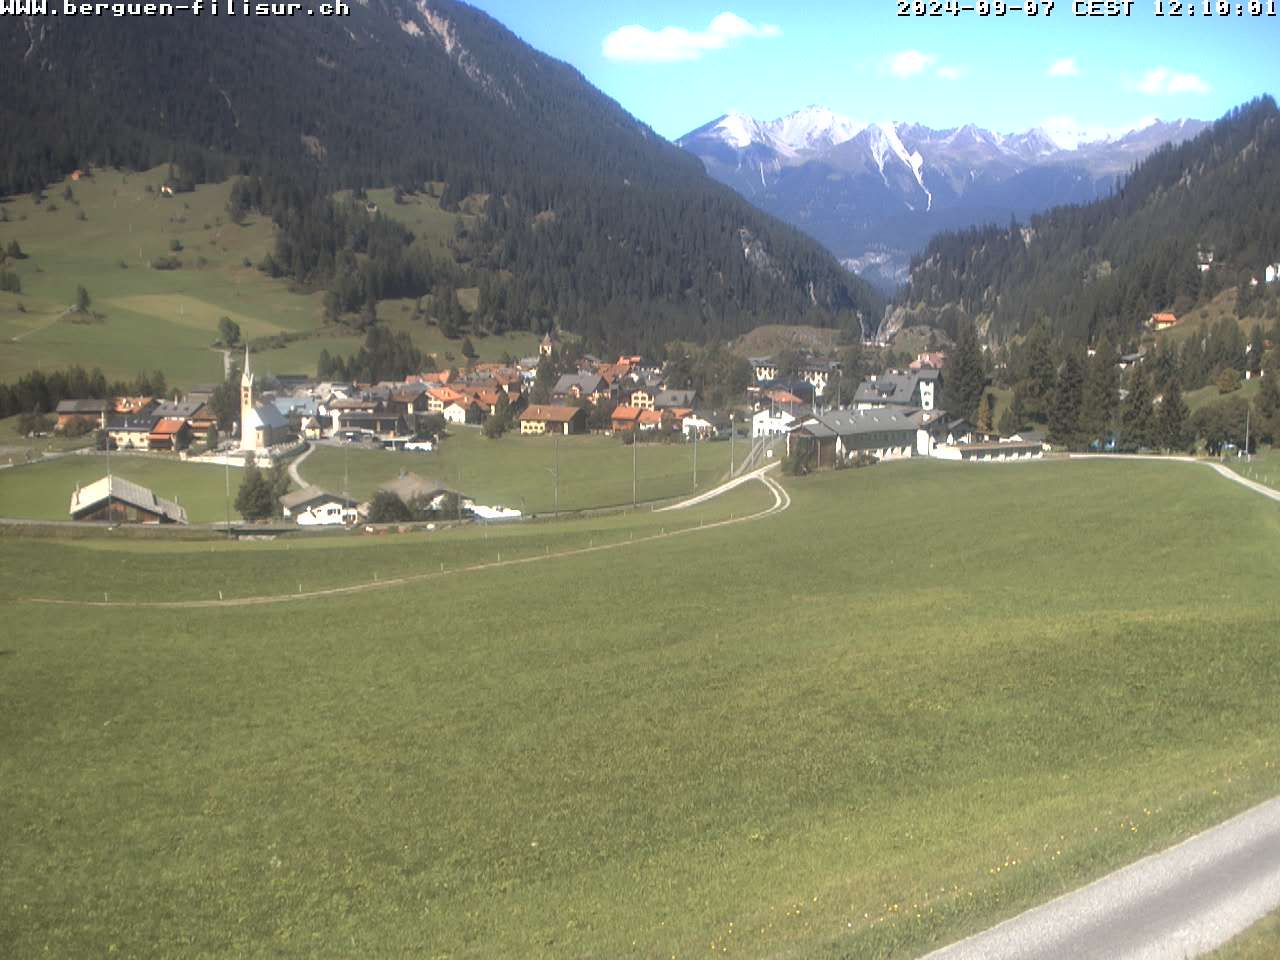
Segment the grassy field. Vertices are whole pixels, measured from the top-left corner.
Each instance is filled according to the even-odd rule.
[[[45,520],[67,520],[69,501],[77,485],[85,486],[107,475],[107,457],[74,455],[0,471],[0,517]],[[224,521],[227,483],[224,468],[213,465],[187,463],[161,455],[111,455],[111,473],[151,489],[158,496],[176,501],[186,508],[189,520],[194,523]],[[229,474],[232,519],[239,519],[233,503],[244,471],[233,468]]]
[[[306,481],[334,492],[343,490],[345,470],[347,491],[360,498],[370,497],[379,485],[396,478],[403,469],[461,491],[483,503],[495,503],[538,514],[553,510],[556,443],[552,439],[509,434],[495,441],[484,437],[478,429],[455,427],[436,453],[421,454],[329,446],[318,446],[299,469]],[[559,440],[560,508],[568,510],[630,504],[632,500],[632,449],[613,436],[583,435]],[[637,496],[640,501],[669,498],[693,493],[693,444],[641,444],[636,451]],[[726,442],[698,443],[698,491],[724,480],[729,464],[730,444]],[[733,450],[740,463],[748,451],[749,441],[740,438]]]
[[[0,222],[0,248],[17,239],[28,258],[5,266],[20,275],[22,294],[0,293],[0,381],[10,381],[28,370],[77,364],[101,367],[110,378],[130,378],[142,370],[162,369],[171,384],[182,387],[219,380],[223,369],[221,352],[212,348],[219,316],[231,317],[249,339],[283,333],[306,333],[308,337],[262,354],[255,362],[261,372],[314,374],[321,349],[343,355],[357,351],[363,339],[342,327],[324,325],[321,294],[293,292],[288,281],[270,279],[253,267],[274,245],[274,227],[265,217],[250,216],[241,227],[225,220],[230,183],[203,185],[192,192],[163,198],[158,191],[166,179],[167,166],[140,173],[101,170],[90,179],[52,184],[42,205],[27,195],[5,199],[6,222]],[[454,220],[427,197],[412,197],[405,206],[394,206],[387,191],[380,209],[405,222],[437,253],[445,255]],[[481,360],[528,353],[535,340],[528,334],[474,339]],[[420,324],[410,329],[420,350],[460,354],[461,340],[447,341],[436,328]],[[78,285],[86,287],[103,322],[73,324],[66,315]],[[181,270],[152,270],[152,259],[170,255],[172,242],[181,243]],[[73,201],[62,198],[69,185]]]
[[[608,518],[375,538],[355,534],[305,543],[131,545],[0,536],[0,600],[9,619],[0,659],[0,939],[11,956],[675,956],[908,957],[982,927],[1236,813],[1280,788],[1278,737],[1280,515],[1272,504],[1202,469],[1145,463],[1049,462],[1004,468],[915,461],[789,482],[795,505],[783,515],[637,544],[628,541],[696,518],[642,511]],[[186,610],[56,607],[19,602],[26,595],[92,596],[106,585],[137,597],[205,597],[223,581],[259,595],[319,577],[367,582],[375,572],[425,573],[504,549],[535,554],[585,542],[605,550],[302,603]],[[759,487],[702,511],[708,518],[762,506]]]
[[[1222,461],[1226,466],[1247,478],[1280,490],[1280,450],[1270,447],[1262,447],[1255,452],[1251,459],[1228,457]]]
[[[1218,950],[1207,956],[1207,960],[1272,960],[1280,955],[1280,912],[1270,915]]]
[[[1193,412],[1203,407],[1234,397],[1242,398],[1246,400],[1253,401],[1260,392],[1262,380],[1255,379],[1242,382],[1239,389],[1229,394],[1221,394],[1216,385],[1210,384],[1202,388],[1188,392],[1183,396],[1189,411]]]

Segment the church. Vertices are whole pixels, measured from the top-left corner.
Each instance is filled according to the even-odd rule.
[[[272,403],[254,405],[254,378],[250,365],[249,350],[246,344],[244,366],[241,382],[241,413],[240,422],[241,438],[240,451],[266,455],[272,446],[286,442],[290,434],[288,421]]]

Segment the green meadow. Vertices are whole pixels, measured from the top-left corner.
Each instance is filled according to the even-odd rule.
[[[0,381],[11,381],[30,370],[59,368],[72,364],[102,368],[109,378],[130,378],[142,370],[162,369],[171,384],[180,387],[219,381],[223,370],[222,351],[213,347],[220,316],[237,321],[246,339],[289,334],[304,337],[257,355],[254,366],[262,373],[314,373],[321,350],[346,355],[357,351],[364,339],[345,327],[324,323],[321,292],[299,292],[287,280],[270,278],[253,267],[274,247],[274,227],[266,218],[252,214],[241,226],[228,222],[226,209],[231,183],[201,185],[192,192],[164,198],[160,193],[168,168],[160,167],[144,172],[96,171],[92,178],[51,184],[39,205],[29,196],[6,198],[0,230],[0,249],[17,239],[27,258],[4,266],[20,276],[21,294],[0,293]],[[403,206],[392,203],[389,191],[375,191],[386,214],[403,220],[442,257],[455,220],[427,196],[411,196]],[[409,330],[423,352],[461,355],[461,340],[447,340],[433,327],[397,316],[394,326]],[[500,359],[504,354],[527,355],[537,341],[530,334],[472,339],[480,359]],[[78,285],[86,288],[101,322],[73,322],[69,313]],[[177,256],[183,267],[172,270],[153,269],[152,261],[166,256]],[[406,305],[398,302],[380,308],[388,315]],[[69,186],[73,199],[63,199]]]
[[[1280,510],[1204,468],[1133,462],[1047,462],[994,468],[918,461],[788,480],[792,508],[749,522],[709,525],[763,509],[773,498],[755,484],[691,513],[632,512],[573,520],[375,537],[354,533],[299,542],[149,544],[0,535],[0,597],[8,622],[0,650],[0,935],[9,956],[421,956],[454,957],[672,956],[909,957],[1000,920],[1236,813],[1279,789]],[[179,608],[43,605],[29,597],[177,600],[292,593],[346,583],[374,584],[368,591],[262,605]],[[465,569],[499,556],[533,562]]]
[[[433,453],[399,452],[319,445],[298,469],[307,482],[337,493],[345,487],[354,497],[370,498],[380,485],[408,471],[460,491],[482,503],[495,503],[533,513],[549,513],[555,504],[555,473],[558,447],[560,509],[575,510],[632,504],[633,451],[616,437],[581,435],[561,438],[557,443],[552,437],[522,437],[512,432],[496,440],[484,437],[478,428],[453,427],[444,442]],[[692,443],[643,443],[635,449],[636,499],[642,502],[683,496],[710,488],[726,479],[731,451],[727,441],[697,443],[697,488],[694,484],[694,451]],[[746,456],[751,441],[739,437],[732,450],[737,464]]]
[[[1207,960],[1273,960],[1280,952],[1280,912],[1268,916],[1218,950],[1209,955]]]
[[[162,455],[113,455],[109,466],[113,474],[147,487],[160,497],[178,502],[185,508],[191,523],[223,522],[226,512],[228,479],[230,487],[231,518],[239,519],[234,502],[244,470],[232,467],[229,472],[217,465],[188,463]],[[77,485],[86,486],[107,475],[108,465],[105,455],[66,456],[0,471],[0,517],[39,520],[67,520],[70,499]]]

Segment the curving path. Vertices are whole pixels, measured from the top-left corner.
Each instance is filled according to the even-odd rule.
[[[1214,950],[1280,906],[1280,799],[1269,801],[1161,853],[1152,855],[1082,888],[959,943],[927,955],[926,960],[1037,960],[1041,958],[1073,958],[1077,960],[1188,960]]]
[[[1210,467],[1222,476],[1276,502],[1280,502],[1280,491],[1246,478],[1215,461],[1202,460],[1187,456],[1175,456],[1132,454],[1069,454],[1068,457],[1073,460],[1135,460],[1161,462],[1175,462],[1197,464],[1203,464]]]
[[[791,506],[790,494],[777,482],[764,474],[775,465],[771,464],[675,506],[689,506],[730,490],[750,480],[759,480],[773,496],[773,503],[763,510],[747,515],[687,527],[618,541],[511,559],[479,563],[436,571],[304,592],[225,599],[174,601],[94,601],[53,598],[25,598],[22,602],[46,605],[143,609],[192,609],[238,607],[311,600],[406,585],[458,574],[485,571],[582,555],[656,541],[763,519],[786,510]]]

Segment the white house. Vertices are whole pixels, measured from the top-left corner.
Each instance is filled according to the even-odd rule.
[[[315,487],[309,487],[283,495],[280,499],[283,517],[294,519],[299,526],[334,526],[355,523],[357,519],[357,502],[352,498],[332,494]]]
[[[701,440],[710,436],[714,431],[714,425],[708,420],[695,414],[691,414],[683,418],[682,425],[682,430],[686,438],[690,438],[696,433]]]
[[[1280,264],[1275,264],[1271,265],[1267,265],[1265,272],[1265,283],[1270,284],[1277,281],[1280,276]]]
[[[755,439],[785,435],[798,420],[794,415],[784,410],[763,409],[752,416],[752,438]]]

